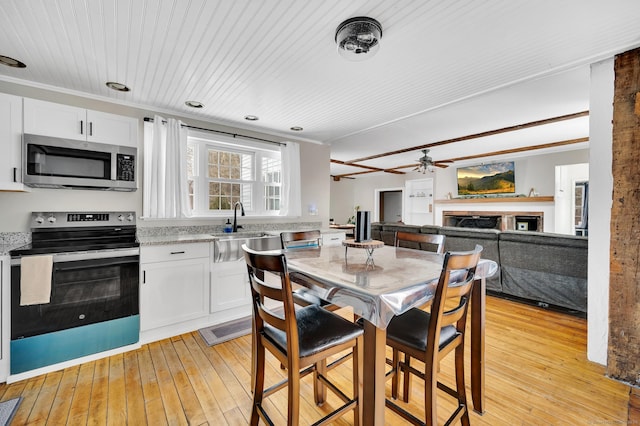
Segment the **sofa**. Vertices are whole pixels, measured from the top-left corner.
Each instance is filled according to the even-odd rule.
[[[392,223],[372,223],[371,228],[372,238],[383,241],[386,245],[393,245],[396,231],[445,234],[445,251],[464,251],[473,249],[477,243],[484,247],[482,257],[493,260],[499,265],[498,273],[487,280],[487,293],[494,295],[534,304],[546,308],[554,308],[580,316],[587,315],[587,268],[588,238],[550,233],[523,231],[500,231],[493,229],[483,229],[436,226],[431,225],[417,226]]]

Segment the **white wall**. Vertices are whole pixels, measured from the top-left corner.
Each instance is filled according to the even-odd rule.
[[[554,195],[555,187],[555,166],[568,164],[585,163],[589,162],[589,149],[580,149],[579,150],[565,151],[549,154],[535,155],[535,150],[530,156],[511,159],[507,158],[500,161],[514,161],[515,188],[516,194],[528,195],[531,188],[535,188],[536,192],[542,196],[549,196]],[[449,192],[455,197],[457,193],[457,182],[456,171],[459,164],[455,164],[447,168],[436,170],[437,182],[435,188],[435,199],[445,199]],[[481,162],[463,165],[475,165]]]
[[[342,179],[338,182],[331,181],[331,216],[335,219],[336,223],[345,223],[348,218],[353,215],[353,210],[355,206],[360,206],[360,210],[366,210],[374,212],[376,203],[375,189],[392,189],[403,188],[405,179],[415,179],[417,174],[398,175],[385,173],[377,176],[358,177],[355,179]]]
[[[336,221],[342,221],[341,216],[352,215],[353,206],[360,205],[363,210],[374,210],[375,204],[375,190],[384,188],[405,187],[405,180],[422,179],[425,175],[410,172],[404,175],[377,174],[370,176],[358,176],[355,180],[343,179],[339,182],[331,182],[331,212]],[[516,193],[527,195],[532,187],[541,195],[554,195],[555,189],[555,166],[589,162],[589,149],[584,149],[549,154],[537,155],[513,159],[515,165]],[[434,177],[435,210],[434,223],[440,225],[442,221],[442,210],[470,210],[469,204],[456,206],[451,204],[441,204],[437,201],[446,199],[449,192],[455,197],[457,193],[456,163],[445,169],[438,169],[428,177]],[[554,232],[554,209],[552,203],[529,204],[517,203],[483,204],[473,204],[473,210],[536,211],[544,211],[544,231],[549,232]]]
[[[112,210],[135,211],[139,217],[142,212],[143,163],[138,161],[138,191],[128,193],[103,191],[32,188],[30,193],[0,192],[0,232],[29,232],[30,213],[34,211],[105,211]],[[330,146],[300,142],[302,202],[302,218],[243,218],[243,223],[288,222],[321,222],[328,225],[329,219],[330,189],[327,177],[329,173]],[[134,117],[140,120],[139,133],[139,157],[143,155],[142,144],[143,117],[153,116],[155,112],[166,117],[175,116],[158,111],[156,112],[122,104],[86,98],[81,96],[57,91],[53,88],[49,90],[0,81],[0,92],[26,97],[67,104],[90,109]],[[208,225],[222,225],[226,218],[208,218],[177,221],[161,220],[138,220],[138,226]],[[223,126],[213,123],[181,117],[176,117],[192,125],[258,137],[282,142],[284,138]],[[309,204],[313,204],[317,207],[318,215],[310,215]],[[1,144],[9,141],[0,141],[0,153],[2,148]]]
[[[610,229],[613,181],[612,171],[612,132],[614,81],[614,58],[591,65],[590,114],[590,155],[589,220],[588,275],[588,332],[587,355],[589,360],[605,365],[607,364],[609,295]]]

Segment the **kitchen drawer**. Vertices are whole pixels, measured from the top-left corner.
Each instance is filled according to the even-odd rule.
[[[148,246],[141,246],[140,261],[142,263],[147,263],[188,259],[201,258],[208,258],[210,254],[210,243],[185,243],[181,244],[158,245]]]

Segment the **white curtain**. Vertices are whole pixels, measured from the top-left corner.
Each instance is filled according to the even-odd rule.
[[[149,218],[184,218],[192,215],[188,200],[187,165],[187,131],[180,121],[171,118],[165,121],[162,117],[155,115],[153,123],[145,123],[144,142],[144,175],[143,216]]]
[[[299,144],[294,142],[287,142],[286,145],[281,145],[282,180],[280,214],[282,216],[301,216],[301,196],[300,173],[300,153]]]

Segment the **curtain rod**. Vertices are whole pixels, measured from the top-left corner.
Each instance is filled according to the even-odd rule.
[[[204,131],[216,133],[231,136],[234,138],[239,137],[247,139],[255,140],[281,146],[286,146],[286,143],[282,142],[273,141],[261,138],[228,132],[217,130],[204,128],[185,124],[181,124],[181,126],[191,129]],[[144,122],[154,122],[154,118],[150,117],[144,117]],[[166,124],[166,120],[163,120],[163,124]]]

